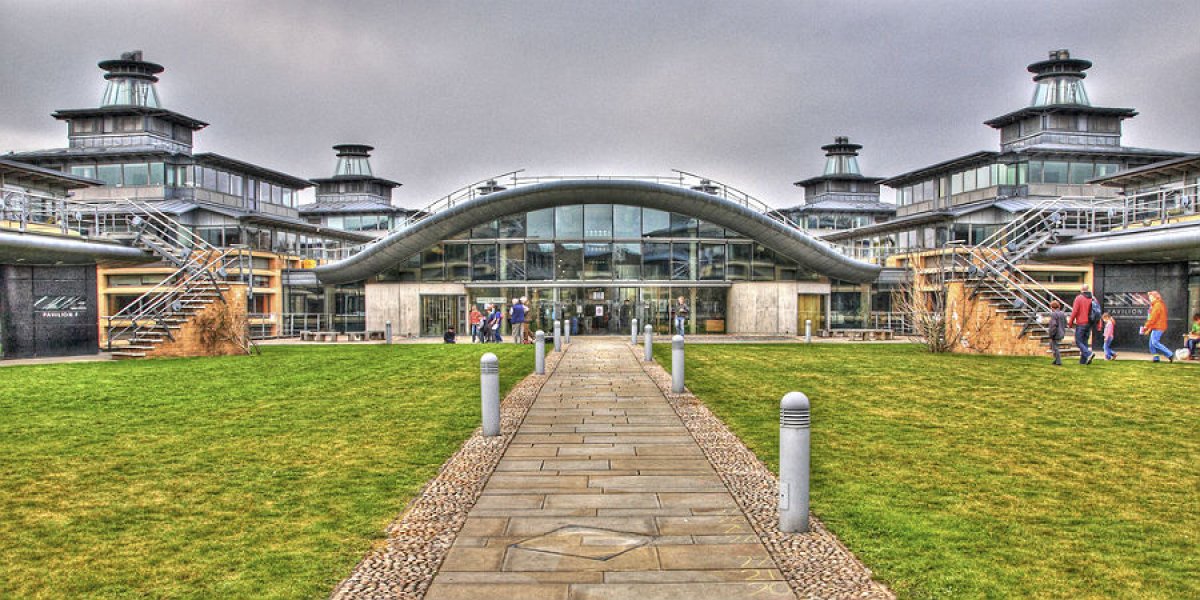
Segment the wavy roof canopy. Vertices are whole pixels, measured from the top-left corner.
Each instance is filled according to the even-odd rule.
[[[823,242],[741,204],[713,195],[675,186],[643,181],[611,180],[563,180],[518,187],[475,198],[437,213],[407,228],[394,232],[349,258],[317,267],[316,274],[326,284],[345,283],[367,279],[464,230],[506,215],[565,205],[599,203],[622,204],[682,213],[734,230],[768,247],[780,255],[822,275],[851,282],[870,282],[876,279],[881,267],[847,257]]]

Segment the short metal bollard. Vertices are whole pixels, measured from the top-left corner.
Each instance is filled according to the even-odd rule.
[[[389,319],[385,324],[385,336],[386,344],[392,344],[392,323]]]
[[[541,375],[545,373],[545,332],[539,329],[535,334],[535,373]]]
[[[644,359],[647,363],[653,360],[652,354],[653,330],[651,325],[646,325],[644,328]]]
[[[637,345],[638,326],[639,320],[635,318],[632,319],[631,336],[631,345]]]
[[[810,418],[810,401],[804,393],[790,392],[782,398],[780,413],[779,527],[782,532],[809,533]]]
[[[805,343],[812,343],[812,320],[805,320]]]
[[[672,339],[672,393],[683,393],[685,386],[685,368],[684,337],[676,334]]]
[[[570,331],[571,327],[571,323],[569,320],[563,322],[563,344],[570,344],[570,337],[571,333]]]
[[[553,347],[555,352],[561,352],[562,348],[562,322],[556,319],[553,324]]]
[[[480,361],[482,419],[483,435],[489,437],[500,436],[499,364],[497,356],[491,352],[483,354]]]

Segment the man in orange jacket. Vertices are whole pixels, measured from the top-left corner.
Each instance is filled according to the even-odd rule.
[[[1160,353],[1166,356],[1170,362],[1174,362],[1174,357],[1170,349],[1161,343],[1161,338],[1167,328],[1168,319],[1166,306],[1159,291],[1150,291],[1149,295],[1151,302],[1148,318],[1140,333],[1149,335],[1149,349],[1155,363],[1160,361],[1158,354]]]

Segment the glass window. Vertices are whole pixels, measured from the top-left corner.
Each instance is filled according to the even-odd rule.
[[[149,177],[148,181],[149,185],[164,185],[165,181],[165,169],[163,163],[149,163]]]
[[[1076,162],[1070,164],[1069,175],[1069,183],[1076,184],[1082,184],[1093,178],[1095,169],[1093,163]]]
[[[442,244],[438,244],[425,250],[421,256],[421,277],[422,281],[442,281],[445,279],[444,258],[444,250]]]
[[[525,224],[527,216],[523,213],[511,215],[500,218],[498,224],[498,235],[502,238],[524,238],[526,229]]]
[[[694,280],[696,272],[696,242],[676,242],[672,243],[671,268],[671,280]]]
[[[586,243],[584,247],[584,263],[583,278],[588,280],[611,279],[613,274],[612,263],[612,244],[604,243]]]
[[[1028,183],[1043,183],[1042,175],[1043,177],[1042,161],[1032,160],[1028,162]]]
[[[698,278],[702,280],[723,280],[725,275],[725,252],[726,246],[722,243],[701,243],[698,260],[699,267],[698,272]]]
[[[569,206],[560,206],[555,209],[555,239],[564,240],[569,240],[582,239],[583,235],[583,205],[571,205]]]
[[[596,239],[612,239],[613,209],[612,205],[604,204],[589,204],[584,206],[584,237]]]
[[[976,171],[973,169],[962,173],[963,181],[963,192],[977,190]]]
[[[723,228],[703,220],[699,220],[698,229],[698,236],[702,238],[724,238],[724,232]]]
[[[963,184],[963,173],[959,172],[951,175],[951,194],[959,194],[964,191]]]
[[[526,245],[526,280],[552,280],[554,276],[554,243],[531,243]]]
[[[263,202],[270,202],[271,195],[270,192],[270,186],[268,183],[260,181],[258,184],[258,198]]]
[[[447,243],[445,247],[446,275],[448,280],[461,281],[465,281],[470,279],[469,254],[469,248],[467,244],[463,243]]]
[[[97,168],[97,178],[102,181],[107,185],[118,186],[122,185],[122,169],[121,165],[99,165]]]
[[[555,278],[561,280],[576,280],[580,279],[583,263],[583,243],[556,243],[555,248]],[[579,217],[582,217],[582,211],[579,211]],[[582,219],[578,222],[582,225]]]
[[[642,211],[642,235],[646,237],[668,237],[670,226],[670,216],[667,212],[654,209],[644,208]]]
[[[285,188],[281,188],[281,204],[294,208],[296,205],[294,200],[295,196],[292,189]]]
[[[987,165],[978,168],[976,172],[976,185],[977,189],[991,187],[993,184],[991,176],[992,174],[992,165]]]
[[[752,246],[748,243],[730,243],[727,248],[727,279],[732,280],[748,280],[750,277],[750,268],[752,256]]]
[[[525,243],[508,243],[500,245],[500,276],[501,280],[507,280],[520,281],[525,279]]]
[[[1042,183],[1067,183],[1068,179],[1068,164],[1063,161],[1044,161],[1043,168]]]
[[[613,245],[613,258],[615,278],[621,280],[638,280],[642,278],[641,268],[642,252],[642,247],[640,243],[618,243]]]
[[[239,175],[230,174],[230,193],[236,196],[242,196],[244,187],[243,184],[243,177]]]
[[[769,281],[775,279],[775,253],[761,244],[754,244],[753,267],[752,272],[754,281]]]
[[[96,179],[96,166],[74,166],[70,167],[71,174],[76,176]]]
[[[642,235],[642,208],[623,205],[615,205],[613,210],[614,237],[617,239],[639,239]]]
[[[696,237],[697,223],[697,219],[684,215],[676,213],[670,213],[671,236],[679,238],[692,238]]]
[[[654,243],[648,242],[643,244],[643,279],[648,280],[666,280],[670,278],[670,243]]]
[[[1120,165],[1107,163],[1097,163],[1095,167],[1094,177],[1103,177],[1115,174],[1120,169]]]
[[[496,220],[492,220],[484,223],[479,224],[472,228],[471,237],[475,239],[493,239],[498,237],[498,224]]]
[[[204,167],[199,170],[201,170],[200,185],[204,188],[210,190],[217,190],[217,175],[215,169]]]
[[[217,181],[216,190],[222,193],[230,194],[230,177],[229,173],[222,171],[217,171]]]
[[[555,208],[548,208],[527,213],[527,237],[534,239],[553,239],[555,236]]]
[[[498,259],[497,245],[493,243],[491,244],[471,244],[471,280],[476,281],[493,281],[497,280],[498,272],[497,257]]]

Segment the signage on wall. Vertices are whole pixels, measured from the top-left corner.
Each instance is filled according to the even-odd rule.
[[[34,311],[43,318],[78,318],[87,308],[87,298],[82,296],[40,296],[34,303]]]
[[[1150,306],[1150,300],[1147,292],[1114,292],[1103,294],[1102,305],[1103,311],[1111,313],[1113,317],[1136,318],[1140,319],[1146,317]]]

